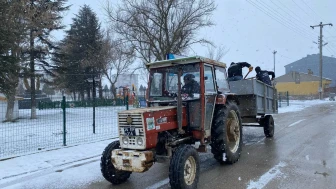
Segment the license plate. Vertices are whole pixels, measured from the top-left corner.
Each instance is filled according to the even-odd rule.
[[[136,135],[135,128],[130,127],[128,128],[124,128],[124,132],[126,136],[135,136]]]

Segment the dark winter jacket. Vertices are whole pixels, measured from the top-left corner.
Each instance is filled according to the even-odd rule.
[[[243,76],[242,73],[242,69],[243,67],[247,67],[248,68],[252,66],[249,63],[245,62],[240,62],[238,63],[234,63],[231,65],[230,66],[228,69],[228,77],[231,78],[229,77],[239,76]]]
[[[266,84],[271,85],[272,85],[271,81],[269,77],[269,75],[272,75],[272,79],[276,78],[275,77],[275,75],[273,71],[259,70],[261,71],[257,72],[256,79]]]
[[[200,85],[195,80],[191,80],[190,82],[186,84],[182,87],[181,92],[183,94],[187,94],[191,97],[193,97],[193,93],[200,93]]]

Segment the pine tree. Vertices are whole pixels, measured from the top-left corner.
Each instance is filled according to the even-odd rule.
[[[54,63],[58,66],[57,73],[54,80],[59,82],[59,85],[73,92],[79,92],[82,100],[84,99],[84,93],[86,90],[89,98],[92,87],[92,82],[91,84],[87,81],[93,77],[99,77],[104,66],[100,58],[100,54],[102,49],[102,36],[99,22],[96,15],[88,5],[84,5],[73,19],[70,29],[66,32],[66,36],[62,42],[61,47],[56,56],[54,56]]]
[[[35,66],[39,65],[43,67],[45,71],[49,72],[48,70],[52,68],[52,65],[47,61],[48,55],[52,53],[52,50],[56,48],[55,43],[51,39],[51,32],[57,30],[63,29],[65,27],[61,24],[62,14],[63,12],[68,10],[70,6],[65,6],[66,0],[23,0],[26,4],[25,14],[24,21],[27,26],[27,32],[29,48],[27,50],[27,58],[29,58],[29,67],[30,69],[29,74],[30,78],[31,100],[31,118],[34,119],[36,118],[36,105],[35,92],[36,88],[35,83],[35,79],[36,75]]]
[[[24,7],[20,1],[10,1],[0,0],[0,18],[1,22],[0,33],[0,92],[6,96],[7,100],[6,121],[13,121],[14,117],[13,118],[14,105],[16,90],[19,80],[21,55],[21,48],[20,46],[23,40],[23,37],[25,25],[22,21],[23,19],[23,12]]]

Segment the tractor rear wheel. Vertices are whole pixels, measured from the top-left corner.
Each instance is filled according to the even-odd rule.
[[[233,102],[229,102],[225,107],[218,107],[215,109],[213,122],[211,130],[211,150],[216,160],[221,163],[229,163],[231,164],[237,162],[239,159],[242,148],[242,123],[239,110],[237,105]]]
[[[263,120],[263,123],[264,133],[267,138],[270,138],[274,136],[274,120],[272,116],[273,115],[266,115]]]
[[[114,141],[107,146],[104,151],[101,158],[101,164],[100,162],[101,172],[102,174],[105,179],[113,184],[120,184],[126,181],[130,176],[132,172],[127,171],[117,170],[112,163],[111,158],[111,154],[114,149],[120,149],[120,145],[119,141]]]

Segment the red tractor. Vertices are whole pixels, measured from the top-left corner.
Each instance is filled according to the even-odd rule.
[[[230,88],[227,80],[226,65],[216,61],[201,57],[190,57],[177,59],[160,61],[147,64],[150,73],[147,103],[148,107],[118,112],[119,141],[114,141],[105,148],[101,158],[101,172],[105,179],[114,184],[119,184],[127,180],[133,172],[145,172],[156,162],[163,162],[170,159],[169,175],[171,188],[196,188],[198,182],[200,169],[198,152],[206,152],[208,143],[211,147],[211,151],[218,162],[231,164],[237,162],[240,156],[242,148],[242,118],[238,107],[239,103],[237,95],[230,93]],[[256,119],[260,124],[266,122],[263,116]],[[267,127],[269,134],[273,135],[274,129]],[[196,149],[195,143],[199,144]]]

